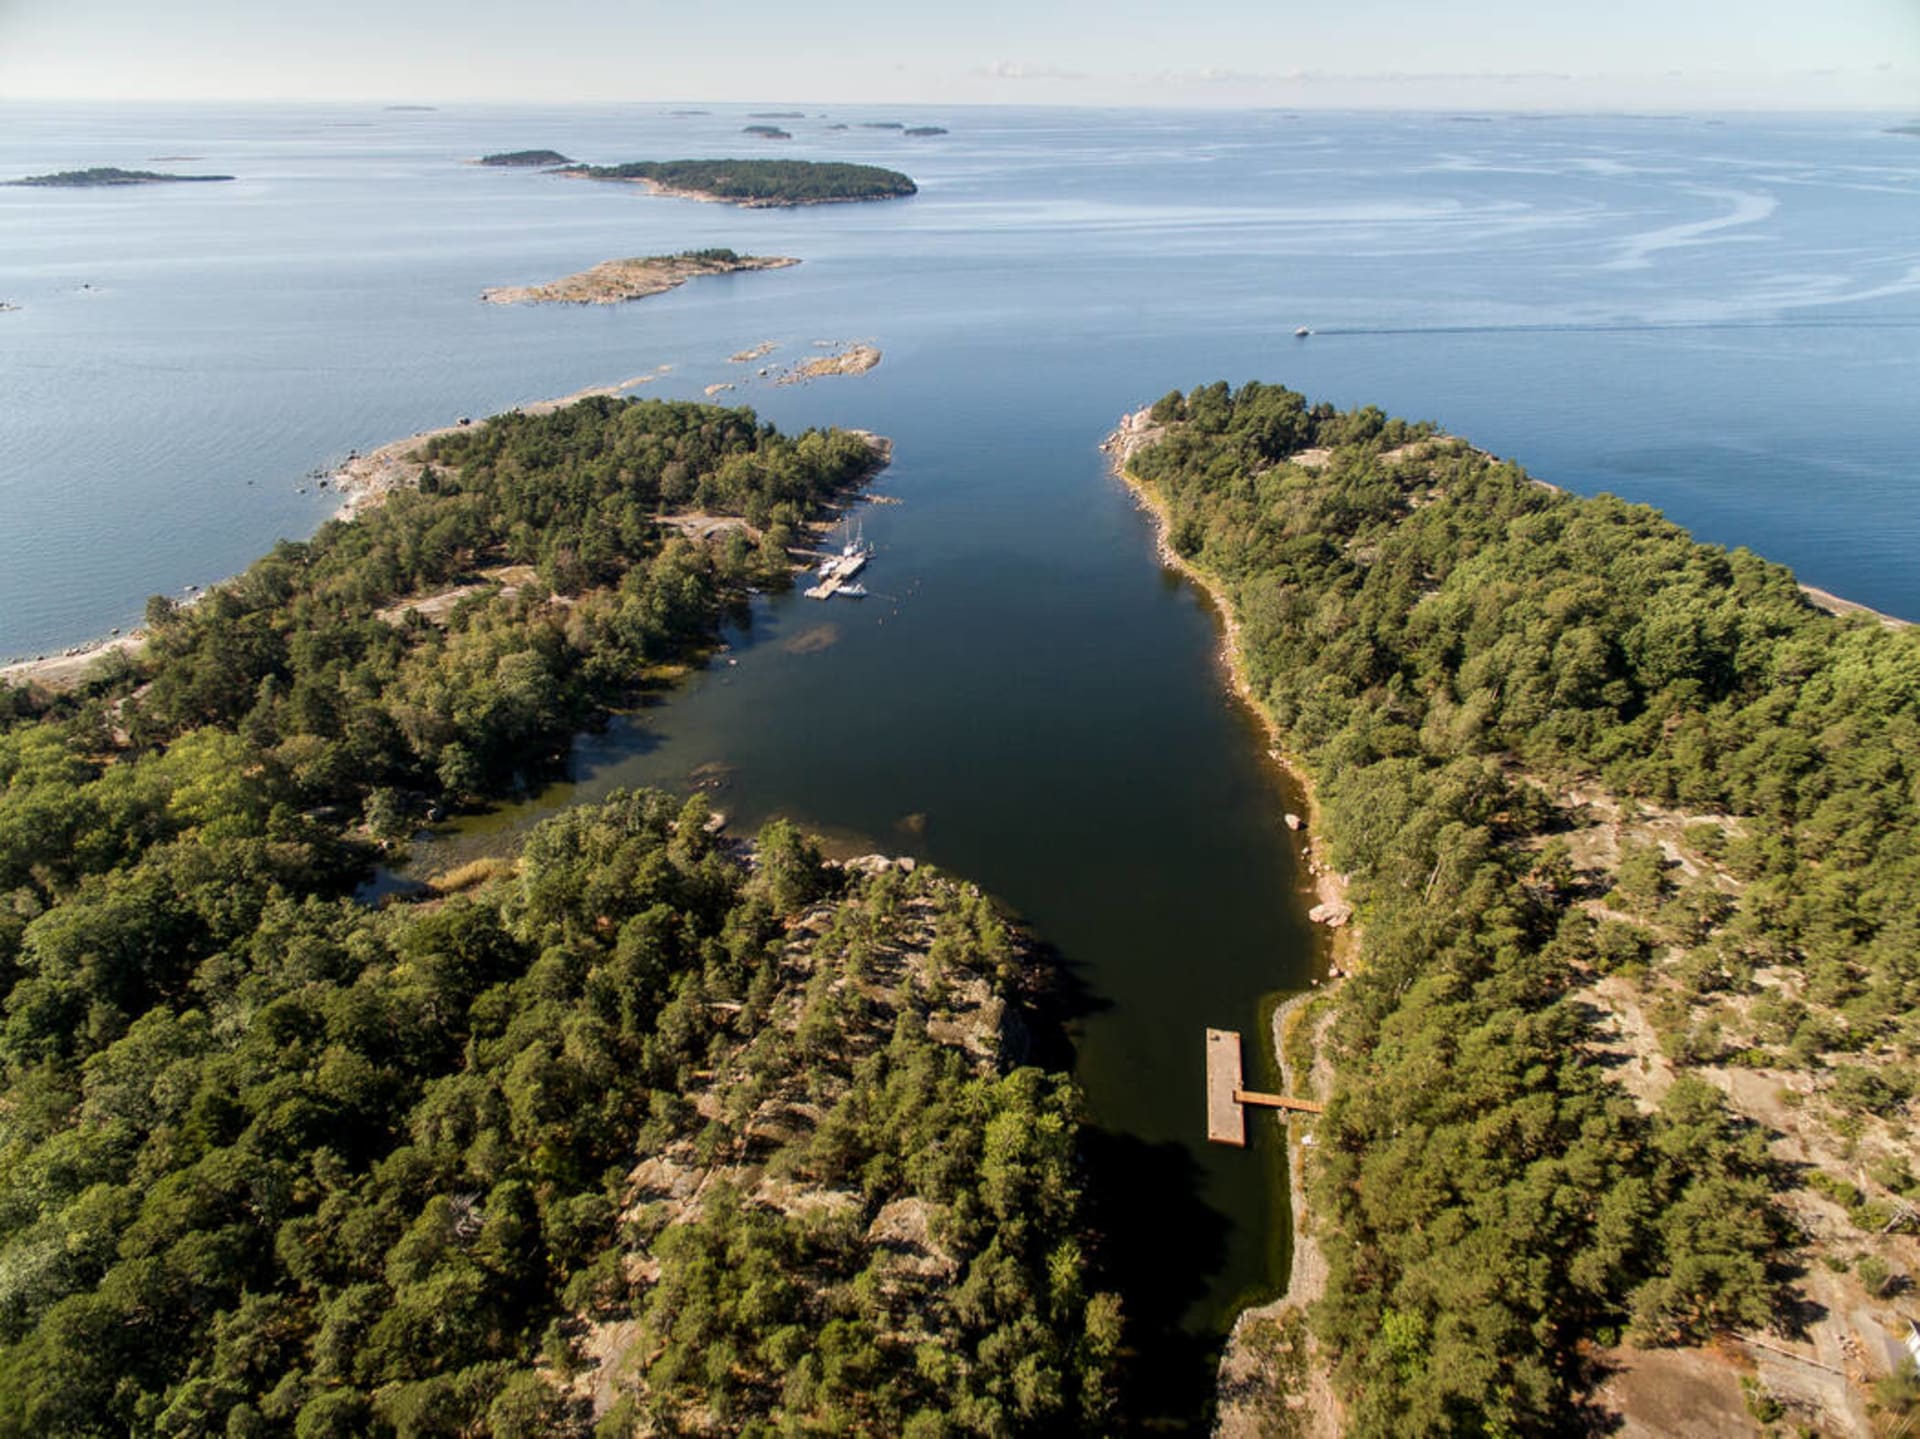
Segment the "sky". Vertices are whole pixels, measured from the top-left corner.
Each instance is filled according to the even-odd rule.
[[[661,101],[1505,109],[1869,109],[1920,112],[1920,0],[1601,0],[1313,0],[770,0],[275,0],[0,0],[0,99],[339,100],[454,102]]]

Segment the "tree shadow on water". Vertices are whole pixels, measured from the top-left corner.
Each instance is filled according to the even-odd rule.
[[[1093,994],[1078,968],[1054,946],[1026,931],[1028,960],[1024,973],[1022,1000],[1025,1023],[1025,1045],[1018,1061],[1056,1071],[1071,1071],[1075,1068],[1074,1027],[1085,1018],[1109,1007],[1109,1002]]]
[[[1201,1200],[1201,1170],[1183,1145],[1156,1143],[1089,1127],[1082,1134],[1090,1219],[1101,1238],[1102,1284],[1121,1293],[1126,1315],[1126,1353],[1121,1369],[1117,1432],[1144,1434],[1205,1434],[1211,1429],[1215,1372],[1223,1336],[1190,1326],[1188,1313],[1206,1293],[1208,1277],[1220,1271],[1227,1253],[1228,1220]]]
[[[1125,1313],[1125,1347],[1118,1373],[1119,1402],[1103,1433],[1204,1436],[1212,1429],[1216,1369],[1224,1335],[1198,1326],[1188,1317],[1228,1258],[1229,1219],[1203,1201],[1203,1171],[1188,1148],[1173,1142],[1152,1142],[1088,1124],[1080,1132],[1088,1220],[1098,1239],[1097,1286],[1119,1292]],[[1078,964],[1028,931],[1030,959],[1024,1004],[1026,1031],[1021,1062],[1069,1072],[1075,1068],[1074,1032],[1079,1022],[1111,1005],[1088,986]]]

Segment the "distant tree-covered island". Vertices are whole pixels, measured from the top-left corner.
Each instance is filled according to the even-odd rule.
[[[35,187],[87,188],[176,183],[224,182],[235,180],[233,175],[188,175],[108,167],[92,168],[25,177],[4,183],[14,186]]]
[[[755,124],[744,127],[742,133],[765,139],[787,140],[792,138],[791,133],[775,125],[763,124]]]
[[[482,166],[502,167],[539,167],[572,165],[575,161],[552,149],[526,149],[490,154],[482,157],[476,162]]]
[[[639,182],[662,194],[738,204],[744,207],[773,207],[884,200],[914,195],[918,189],[911,177],[894,170],[858,164],[796,160],[708,160],[642,161],[611,165],[579,165],[559,173],[600,180]]]
[[[933,137],[950,133],[945,127],[928,125],[906,128],[903,133],[909,137]]]
[[[533,303],[614,304],[664,293],[694,278],[792,267],[801,262],[791,257],[742,256],[728,248],[708,248],[671,255],[608,260],[583,271],[548,283],[531,286],[495,287],[482,291],[482,299],[495,304]]]

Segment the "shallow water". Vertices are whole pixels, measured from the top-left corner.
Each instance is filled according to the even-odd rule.
[[[1853,599],[1920,619],[1920,497],[1908,448],[1920,345],[1920,140],[1881,133],[1881,118],[1546,118],[1025,111],[842,112],[949,126],[928,141],[796,121],[779,154],[894,164],[922,181],[920,197],[887,205],[744,211],[458,161],[489,150],[547,145],[590,160],[752,153],[742,106],[679,119],[649,109],[71,108],[0,106],[0,175],[198,155],[176,168],[236,173],[233,185],[1,193],[0,365],[0,656],[62,647],[136,618],[145,596],[232,573],[282,535],[306,533],[332,508],[307,472],[398,434],[672,366],[639,393],[691,397],[721,381],[779,425],[860,424],[893,437],[898,461],[877,488],[904,501],[864,512],[876,554],[865,605],[765,598],[729,655],[664,704],[580,740],[570,782],[460,832],[454,852],[616,784],[709,782],[738,824],[789,813],[847,844],[923,856],[983,882],[1056,946],[1083,990],[1076,1052],[1118,1201],[1106,1218],[1161,1281],[1139,1300],[1204,1331],[1281,1274],[1276,1145],[1239,1155],[1201,1144],[1200,1027],[1255,1029],[1262,995],[1304,984],[1310,957],[1278,779],[1249,720],[1221,692],[1213,620],[1192,591],[1159,571],[1145,524],[1094,448],[1122,412],[1177,386],[1261,377],[1334,401],[1436,420],[1562,485],[1654,502],[1707,539],[1750,547]],[[495,308],[476,301],[483,286],[546,280],[609,257],[716,245],[803,258],[798,269],[706,280],[625,308]],[[856,337],[886,351],[872,374],[777,390],[725,357],[768,338],[783,362]]]

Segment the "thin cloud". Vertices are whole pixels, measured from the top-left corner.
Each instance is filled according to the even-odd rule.
[[[1337,72],[1318,70],[1295,70],[1280,72],[1251,72],[1222,67],[1208,66],[1191,69],[1162,71],[1135,77],[1164,84],[1210,86],[1224,85],[1375,84],[1422,84],[1436,82],[1515,83],[1534,81],[1570,82],[1578,77],[1570,73],[1550,71],[1425,72],[1421,71]]]
[[[977,73],[993,79],[1018,81],[1035,80],[1072,81],[1088,78],[1084,73],[1049,65],[1036,65],[1010,60],[999,60],[980,68]]]

